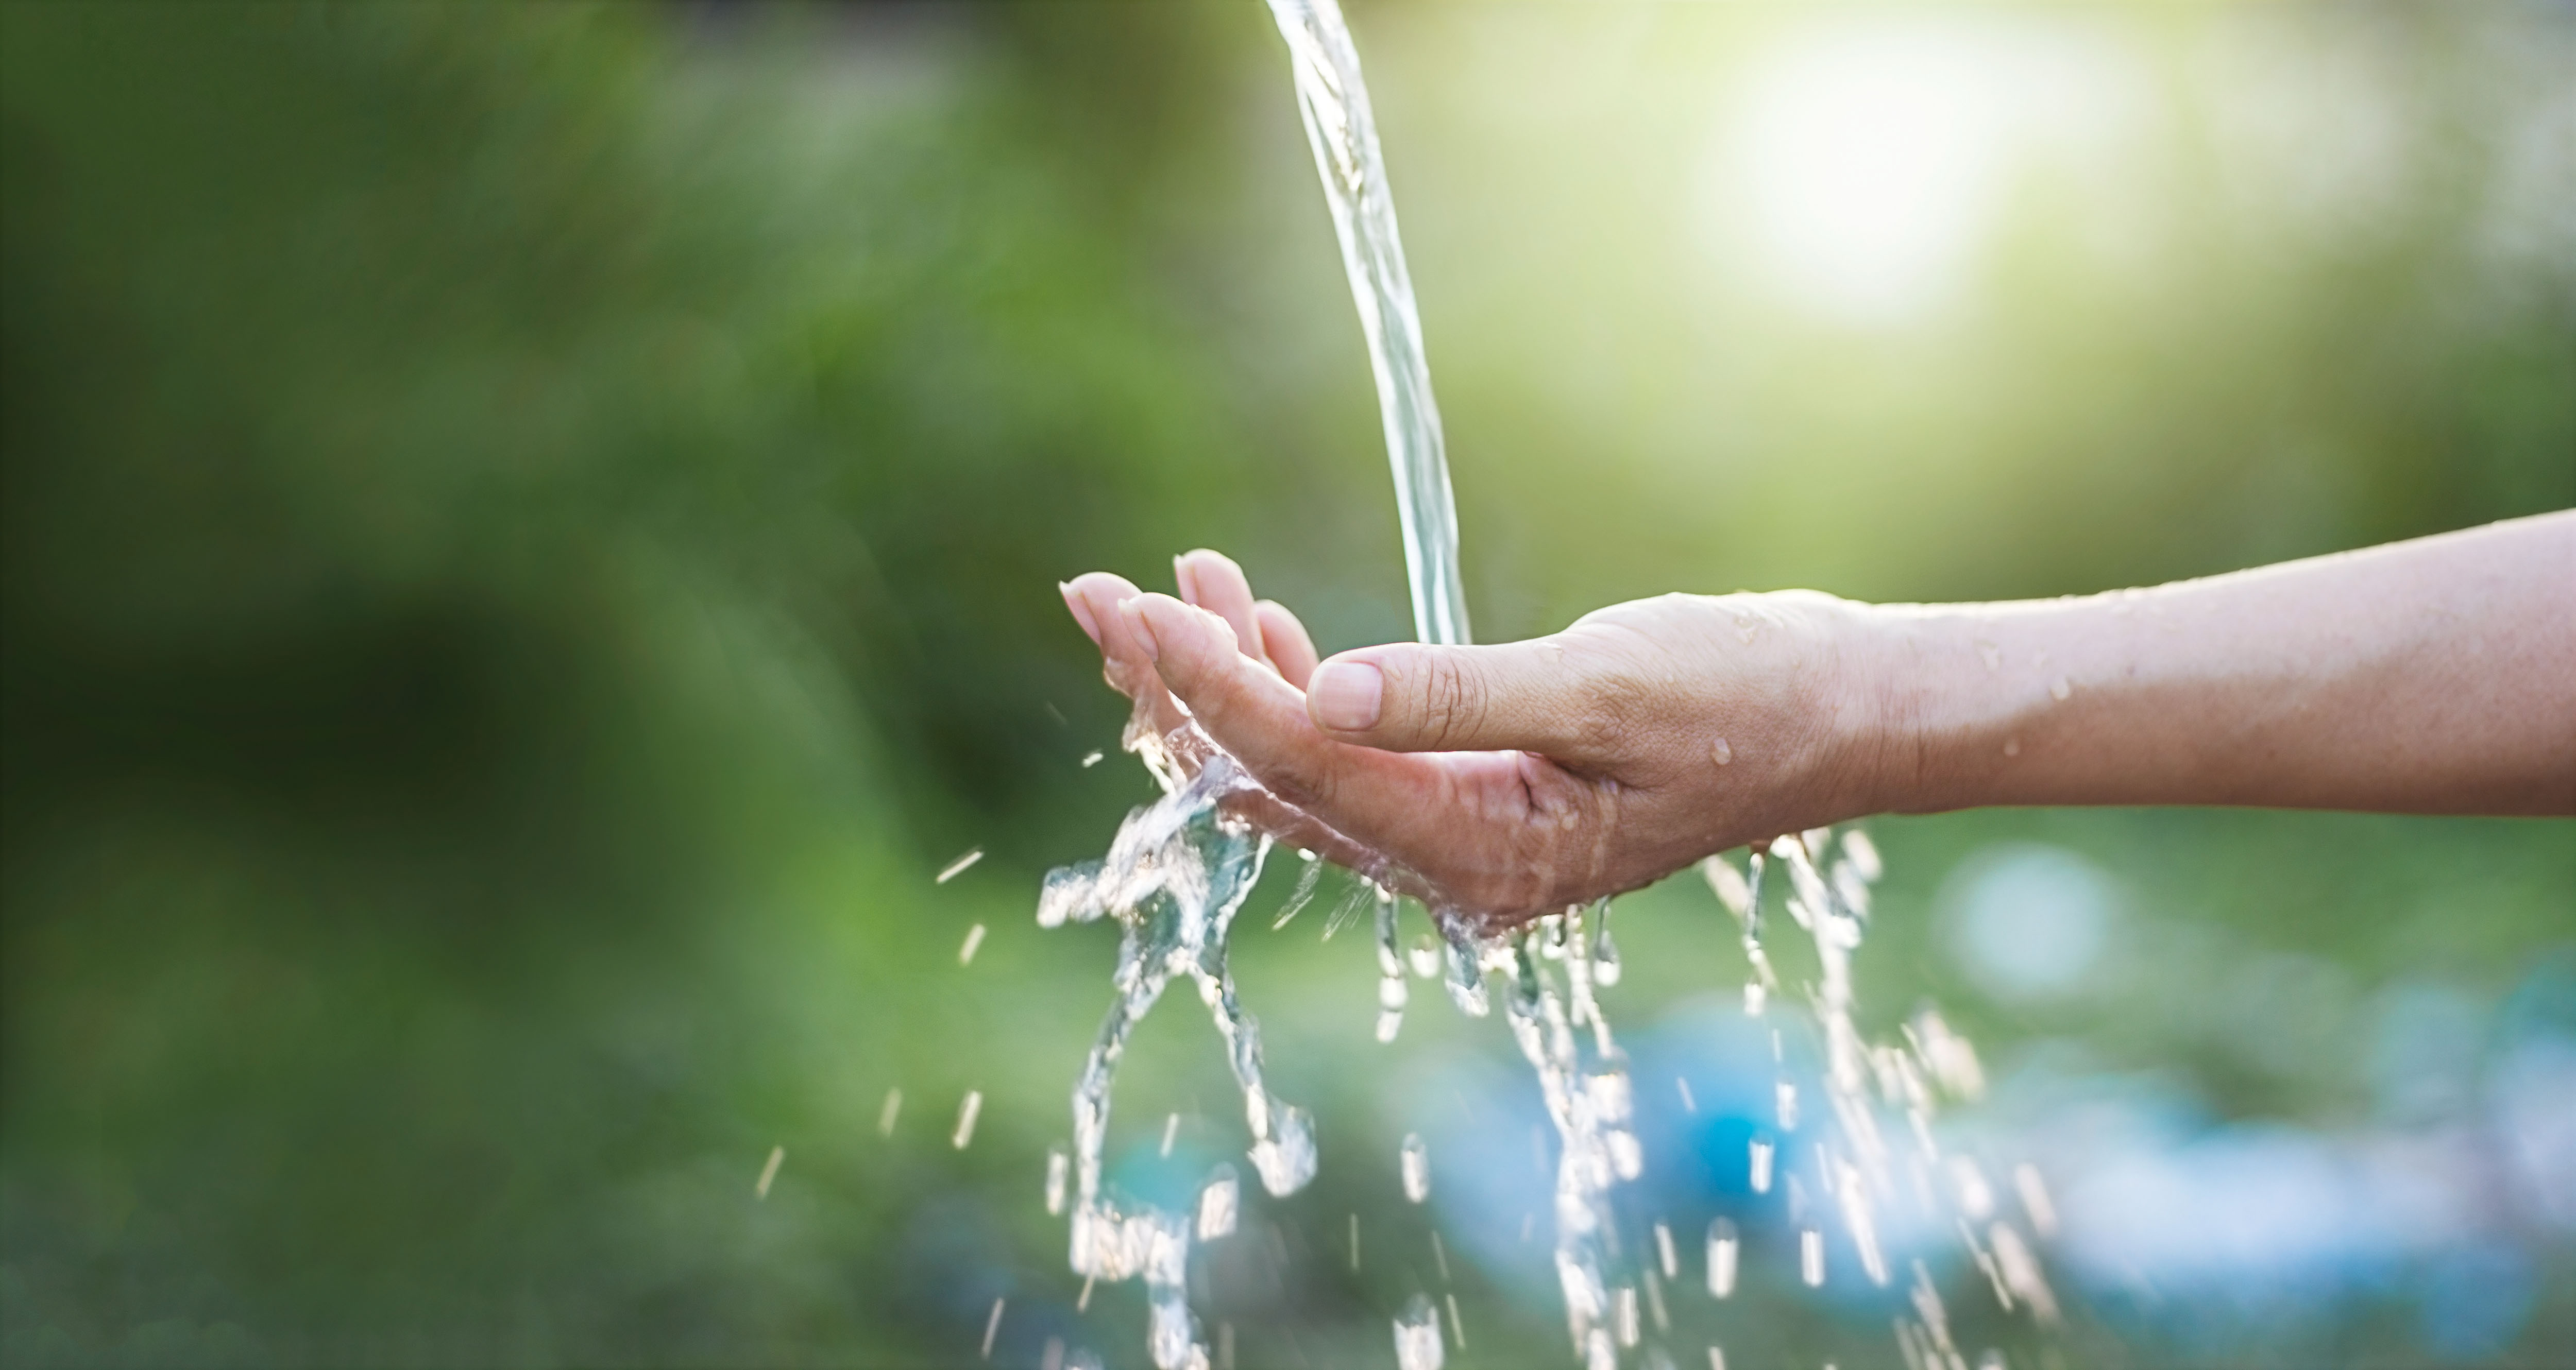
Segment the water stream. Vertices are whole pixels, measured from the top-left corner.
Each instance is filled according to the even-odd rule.
[[[1719,901],[1736,916],[1747,965],[1746,1014],[1773,1021],[1778,1126],[1752,1140],[1747,1160],[1756,1193],[1784,1174],[1799,1277],[1811,1287],[1832,1279],[1824,1225],[1834,1223],[1872,1285],[1891,1285],[1886,1216],[1957,1234],[2002,1305],[2053,1319],[2056,1308],[2031,1242],[1999,1208],[1972,1160],[1944,1156],[1930,1124],[1942,1100],[1973,1099],[1983,1086],[1973,1050],[1928,1009],[1905,1027],[1902,1043],[1872,1043],[1857,1029],[1851,973],[1881,862],[1865,833],[1819,829],[1756,846],[1743,871],[1719,857],[1701,867]],[[1310,1181],[1318,1163],[1310,1117],[1267,1091],[1257,1022],[1240,1005],[1228,963],[1229,933],[1273,846],[1228,804],[1261,787],[1194,724],[1160,735],[1138,715],[1123,740],[1162,785],[1163,798],[1128,815],[1103,859],[1050,873],[1037,914],[1042,927],[1113,917],[1122,929],[1113,1000],[1073,1093],[1073,1144],[1050,1155],[1045,1194],[1050,1214],[1070,1205],[1070,1265],[1089,1282],[1146,1279],[1151,1359],[1162,1370],[1205,1370],[1212,1361],[1186,1297],[1190,1245],[1233,1231],[1240,1205],[1234,1168],[1217,1166],[1188,1211],[1167,1212],[1109,1191],[1101,1176],[1113,1081],[1130,1034],[1176,976],[1188,977],[1209,1009],[1243,1095],[1250,1165],[1271,1197],[1289,1196]],[[1666,1224],[1623,1220],[1613,1191],[1644,1173],[1630,1073],[1595,991],[1620,979],[1606,901],[1540,918],[1505,935],[1481,935],[1469,920],[1430,909],[1447,946],[1401,947],[1398,899],[1364,879],[1325,925],[1327,937],[1373,901],[1380,986],[1376,1038],[1394,1041],[1408,1005],[1407,965],[1439,961],[1452,1003],[1479,1018],[1499,996],[1511,1038],[1534,1072],[1557,1138],[1553,1258],[1574,1360],[1590,1370],[1611,1370],[1631,1352],[1645,1365],[1669,1365],[1667,1287],[1678,1288],[1679,1260]],[[1418,638],[1435,644],[1469,642],[1453,502],[1419,321],[1358,57],[1335,0],[1268,0],[1290,53],[1296,92],[1369,350],[1397,494]],[[1823,1053],[1823,1113],[1802,1129],[1798,1090],[1781,1046],[1780,982],[1762,942],[1765,873],[1787,872],[1786,910],[1813,939],[1819,972],[1805,1006]],[[1919,1259],[1895,1340],[1910,1370],[1966,1370],[1940,1295]],[[1440,1321],[1427,1298],[1417,1295],[1392,1325],[1402,1370],[1438,1370],[1446,1352]],[[1723,1217],[1709,1227],[1704,1285],[1712,1300],[1728,1300],[1751,1253]],[[1411,1135],[1396,1159],[1409,1200],[1429,1197],[1432,1159]],[[1276,926],[1284,926],[1314,893],[1321,862],[1308,860]],[[2047,1202],[2036,1172],[2021,1166],[2015,1180],[2033,1214]]]

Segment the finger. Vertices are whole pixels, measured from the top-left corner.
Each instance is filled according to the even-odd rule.
[[[1112,686],[1147,708],[1158,731],[1167,732],[1185,720],[1153,666],[1152,655],[1116,607],[1121,601],[1134,599],[1143,592],[1123,578],[1106,572],[1092,572],[1061,585],[1069,609],[1092,636],[1103,652],[1104,676]]]
[[[1182,601],[1223,618],[1232,630],[1241,652],[1270,666],[1255,613],[1255,603],[1248,581],[1237,562],[1213,550],[1199,549],[1175,558],[1175,573]]]
[[[1582,766],[1605,760],[1618,735],[1616,701],[1601,699],[1580,670],[1567,666],[1562,649],[1548,638],[1506,645],[1473,647],[1392,644],[1340,654],[1320,664],[1308,678],[1308,711],[1321,731],[1334,739],[1395,751],[1524,750]]]
[[[1310,637],[1294,614],[1276,601],[1262,600],[1255,605],[1255,616],[1259,625],[1266,655],[1288,683],[1303,691],[1317,664],[1318,655]]]
[[[1156,671],[1213,738],[1276,794],[1362,842],[1402,827],[1402,820],[1419,808],[1420,780],[1405,773],[1420,763],[1384,752],[1337,743],[1316,730],[1295,690],[1273,672],[1257,668],[1235,648],[1224,620],[1162,596],[1146,595],[1118,606],[1131,632],[1154,641]]]

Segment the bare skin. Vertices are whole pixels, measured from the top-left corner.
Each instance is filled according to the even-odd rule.
[[[1068,608],[1103,651],[1107,678],[1164,730],[1195,719],[1275,795],[1321,824],[1255,801],[1254,821],[1348,864],[1395,872],[1414,893],[1497,926],[1646,884],[1703,856],[1778,834],[1883,812],[1925,813],[1994,805],[2236,805],[2440,814],[2576,815],[2576,510],[2197,581],[2065,600],[1966,605],[1867,605],[1810,592],[1662,597],[1602,608],[1555,635],[1493,647],[1386,644],[1319,659],[1305,630],[1284,606],[1256,599],[1238,566],[1210,550],[1178,558],[1178,600],[1096,572],[1063,586]]]

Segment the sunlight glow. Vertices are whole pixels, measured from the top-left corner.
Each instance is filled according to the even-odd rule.
[[[2099,47],[2063,29],[2017,24],[1877,20],[1831,22],[1791,32],[1758,59],[1724,116],[1711,191],[1719,219],[1743,224],[1769,276],[1803,303],[1847,322],[1883,326],[1913,319],[1957,294],[2027,152],[2103,130],[2117,80],[2106,81]]]

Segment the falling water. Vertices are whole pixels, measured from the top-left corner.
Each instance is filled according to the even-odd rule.
[[[1301,115],[1330,208],[1371,359],[1395,484],[1418,638],[1433,644],[1463,644],[1471,640],[1458,562],[1456,518],[1438,409],[1432,393],[1419,317],[1398,231],[1396,215],[1358,57],[1336,0],[1269,0],[1270,9],[1288,46]]]

